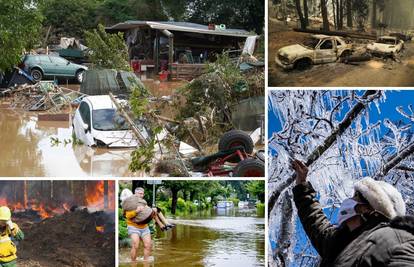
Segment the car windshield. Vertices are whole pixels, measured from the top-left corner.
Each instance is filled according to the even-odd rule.
[[[315,49],[320,40],[316,38],[308,38],[304,40],[302,44],[307,47],[314,49]]]
[[[98,110],[93,110],[92,115],[93,128],[97,130],[106,131],[114,131],[126,130],[130,129],[124,118],[117,113],[115,109],[100,109]]]
[[[383,44],[395,45],[395,43],[396,43],[394,39],[380,39],[376,42]]]

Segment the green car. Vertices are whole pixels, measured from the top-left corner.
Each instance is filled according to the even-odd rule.
[[[26,55],[23,60],[21,68],[31,75],[35,81],[39,81],[45,78],[75,78],[80,84],[83,80],[84,74],[88,68],[85,66],[73,63],[63,58],[58,56],[48,55]]]

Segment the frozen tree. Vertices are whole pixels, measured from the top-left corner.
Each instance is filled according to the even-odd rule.
[[[330,90],[321,91],[303,90],[276,90],[269,93],[269,110],[275,114],[282,129],[269,136],[269,148],[271,152],[269,166],[269,233],[270,237],[269,266],[308,266],[317,265],[318,256],[304,236],[300,242],[308,245],[299,246],[298,227],[299,222],[291,193],[295,178],[293,170],[289,167],[289,158],[301,159],[309,168],[308,179],[320,195],[320,201],[326,212],[335,210],[343,199],[352,196],[354,182],[368,175],[375,179],[388,181],[396,186],[404,196],[409,212],[413,212],[413,195],[414,159],[412,155],[414,151],[414,137],[412,133],[412,125],[414,121],[413,107],[396,107],[396,111],[405,122],[388,119],[372,121],[369,110],[376,109],[380,114],[382,104],[387,103],[386,91],[352,91]]]

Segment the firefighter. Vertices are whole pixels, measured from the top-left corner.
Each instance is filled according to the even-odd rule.
[[[24,236],[23,232],[19,229],[18,225],[12,222],[11,217],[11,212],[9,208],[5,206],[0,206],[0,234],[1,232],[0,239],[0,267],[16,267],[16,262],[17,256],[16,254],[17,250],[13,240],[19,241],[23,240]]]

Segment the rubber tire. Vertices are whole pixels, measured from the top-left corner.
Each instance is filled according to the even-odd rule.
[[[296,70],[305,70],[310,68],[312,64],[310,60],[306,59],[301,59],[297,61],[296,61],[294,65]]]
[[[351,51],[347,50],[343,52],[340,56],[340,62],[342,62],[347,63],[352,54]]]
[[[265,167],[264,162],[254,158],[250,158],[239,162],[233,171],[233,177],[251,177],[249,178],[264,177],[265,175]]]
[[[253,141],[249,135],[243,131],[239,130],[232,130],[223,134],[219,141],[218,147],[219,151],[224,151],[229,149],[235,146],[235,145],[239,145],[243,146],[246,153],[250,154],[253,152],[254,146]],[[236,144],[233,143],[238,143]]]
[[[76,72],[76,79],[79,84],[81,84],[83,82],[85,73],[85,70],[81,70],[83,69],[79,70]],[[81,81],[79,76],[82,72],[82,79]]]
[[[37,68],[35,68],[31,70],[30,73],[30,74],[35,81],[38,82],[42,80],[43,76],[43,74],[41,70]],[[36,80],[35,76],[39,77]]]

